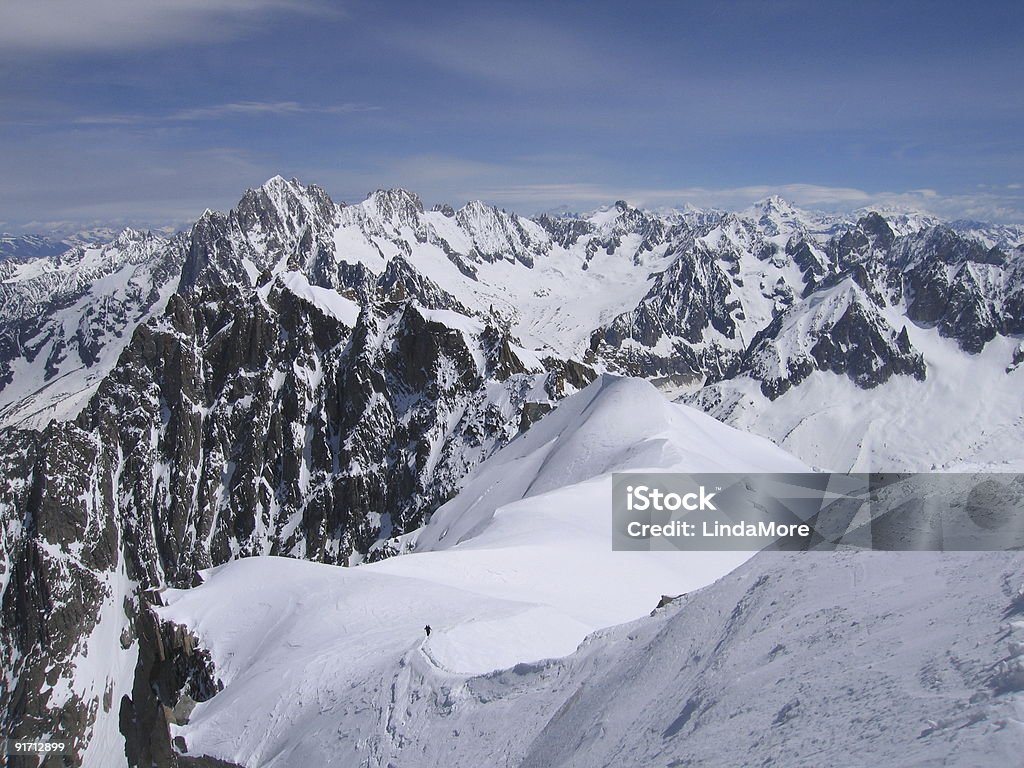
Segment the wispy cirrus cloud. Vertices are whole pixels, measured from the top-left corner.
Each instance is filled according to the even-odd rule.
[[[223,104],[210,107],[204,107],[181,110],[168,116],[168,120],[195,120],[218,119],[224,117],[238,115],[267,115],[326,114],[347,114],[376,111],[382,107],[373,105],[350,103],[323,106],[306,104],[290,101],[263,102],[259,101],[244,101]]]
[[[319,0],[4,0],[0,5],[0,49],[51,55],[65,52],[139,50],[160,46],[227,39],[244,33],[280,14],[337,14],[337,8]]]
[[[980,8],[915,0],[862,7],[805,2],[768,8],[756,0],[726,3],[578,4],[355,2],[351,0],[0,0],[0,217],[9,222],[129,215],[154,221],[232,204],[241,190],[278,173],[320,183],[338,198],[352,200],[379,186],[404,185],[433,203],[484,199],[526,213],[568,205],[582,211],[621,198],[647,206],[691,204],[735,209],[775,192],[806,208],[914,207],[953,217],[1024,220],[1024,157],[1018,135],[1024,107],[1019,76],[1021,4],[993,3]]]
[[[581,87],[628,77],[617,64],[620,57],[614,51],[602,50],[571,30],[522,13],[488,7],[478,7],[466,11],[426,35],[418,25],[406,23],[387,30],[387,43],[431,66],[462,77],[500,88],[514,87],[535,90],[555,90],[564,86]]]
[[[382,108],[375,105],[352,103],[328,105],[305,104],[293,101],[239,101],[208,106],[187,108],[164,114],[112,114],[90,115],[75,118],[72,122],[77,125],[133,125],[150,123],[183,122],[214,120],[236,117],[289,116],[308,114],[333,115],[355,114],[376,111]]]

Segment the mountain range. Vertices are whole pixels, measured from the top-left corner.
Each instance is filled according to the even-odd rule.
[[[520,765],[589,764],[572,760],[655,759],[622,726],[593,714],[613,692],[593,675],[629,675],[641,642],[657,659],[682,642],[697,664],[758,633],[715,611],[716,600],[747,616],[754,593],[782,601],[795,619],[802,606],[790,594],[799,579],[842,580],[860,564],[785,563],[764,555],[667,612],[705,617],[703,630],[684,641],[685,621],[660,615],[634,629],[603,630],[645,616],[659,595],[701,590],[743,562],[712,560],[685,573],[653,561],[626,581],[590,511],[604,502],[609,472],[633,469],[1018,470],[1024,463],[1019,368],[1024,359],[1024,236],[1020,229],[882,210],[844,216],[803,211],[774,196],[740,212],[638,209],[622,201],[589,214],[523,217],[480,202],[427,209],[413,192],[380,189],[358,205],[335,203],[322,188],[274,177],[225,213],[207,211],[190,229],[173,235],[125,230],[104,244],[12,252],[0,261],[0,570],[0,701],[7,733],[71,738],[83,764],[176,765],[311,765],[343,742],[364,765],[437,764],[440,752],[409,753],[453,728],[473,730],[453,764],[494,761],[493,711],[510,716],[516,699],[535,701],[538,713],[507,748]],[[953,662],[934,662],[941,706],[910,708],[930,739],[948,738],[961,725],[947,698],[985,693],[971,727],[1009,715],[999,686],[1018,692],[1013,644],[996,684],[981,672],[1002,646],[992,642],[969,656],[961,679]],[[992,557],[974,578],[958,579],[956,605],[978,604],[980,620],[995,622],[1000,599],[1014,607],[1013,557]],[[660,737],[724,725],[713,703],[749,690],[741,684],[711,693],[709,678],[678,682],[689,698]],[[815,652],[814,634],[879,621],[869,590],[852,597],[845,614],[805,618],[799,658]],[[776,716],[810,744],[821,719],[801,714],[825,700],[794,685]],[[284,669],[310,670],[300,683],[253,684]],[[658,759],[700,761],[703,747],[671,747]],[[900,604],[914,627],[940,616]],[[544,537],[557,525],[579,534],[573,545]],[[515,666],[569,653],[582,641],[584,649],[564,663]],[[575,752],[555,748],[568,729],[582,738]],[[418,645],[419,622],[436,622],[441,630]],[[882,706],[889,682],[873,689],[866,706]],[[597,589],[613,596],[589,606],[581,594]],[[877,589],[899,577],[884,564]],[[897,759],[899,739],[879,759]],[[971,748],[976,729],[955,737]],[[843,755],[841,739],[821,753]]]

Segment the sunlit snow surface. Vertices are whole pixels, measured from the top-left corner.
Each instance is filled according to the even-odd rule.
[[[188,591],[167,591],[163,617],[192,627],[212,653],[225,690],[195,710],[190,724],[180,729],[192,751],[252,765],[324,764],[334,754],[338,765],[356,765],[376,748],[371,743],[390,718],[405,717],[389,702],[401,680],[414,667],[451,681],[571,653],[591,631],[649,614],[663,594],[675,595],[705,586],[748,559],[748,553],[626,553],[610,551],[610,473],[618,470],[672,468],[691,471],[802,471],[807,467],[768,442],[739,433],[694,410],[668,403],[648,382],[603,376],[482,466],[469,477],[461,494],[438,512],[416,538],[416,553],[350,569],[277,558],[244,559],[207,572],[204,585]]]
[[[595,632],[572,656],[478,675],[456,673],[439,662],[439,653],[461,645],[467,653],[493,642],[509,650],[530,630],[544,631],[548,624],[516,621],[536,608],[513,606],[431,582],[398,579],[364,568],[345,570],[295,561],[253,559],[224,566],[192,595],[178,596],[164,614],[195,621],[224,671],[226,689],[196,711],[193,723],[182,729],[194,753],[207,752],[248,766],[353,765],[414,767],[664,765],[737,766],[755,764],[795,766],[1017,766],[1024,743],[1024,695],[1000,688],[1002,670],[1020,662],[1024,653],[1024,613],[1012,611],[1013,597],[1024,578],[1024,556],[1019,553],[764,553],[649,618]],[[420,625],[426,620],[438,628],[426,643]],[[588,589],[598,591],[608,582],[600,579]]]
[[[708,412],[735,427],[768,437],[817,468],[843,472],[896,471],[975,471],[1024,472],[1024,442],[1020,438],[1024,420],[1024,399],[1020,395],[1024,377],[1024,368],[1005,370],[1019,341],[997,336],[979,355],[969,356],[958,350],[956,341],[907,324],[912,344],[923,353],[929,369],[924,383],[902,375],[872,389],[858,388],[848,377],[820,371],[772,402],[760,392],[758,382],[746,377],[714,384],[691,398],[709,403]]]

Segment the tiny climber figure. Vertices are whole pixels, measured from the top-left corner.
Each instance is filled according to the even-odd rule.
[[[426,625],[424,628],[425,633],[426,637],[429,637],[431,633],[431,629],[430,625]]]

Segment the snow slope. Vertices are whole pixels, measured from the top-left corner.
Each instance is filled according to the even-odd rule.
[[[758,764],[796,766],[1015,765],[1024,747],[1024,600],[1024,556],[1018,553],[957,554],[925,553],[764,553],[709,587],[687,595],[657,615],[593,634],[572,656],[481,674],[462,674],[439,663],[438,656],[456,642],[477,648],[495,641],[485,630],[498,623],[509,645],[534,628],[508,619],[515,607],[427,581],[414,582],[361,568],[341,569],[289,560],[245,559],[215,570],[201,588],[172,596],[164,617],[189,621],[212,651],[227,687],[194,711],[192,723],[181,729],[193,754],[210,753],[246,766],[341,765],[463,766],[748,765],[753,754]],[[423,643],[422,623],[436,620],[444,610],[443,629]]]
[[[614,765],[717,766],[987,766],[1018,765],[1024,744],[1024,703],[1020,681],[1007,686],[1008,670],[1019,669],[1024,620],[1007,611],[1024,575],[1024,558],[1020,554],[946,555],[935,553],[864,553],[785,555],[765,553],[706,590],[690,595],[654,619],[599,633],[576,656],[516,681],[524,692],[516,703],[518,733],[507,764],[533,767]],[[467,733],[500,707],[483,701],[448,726]],[[444,762],[451,766],[471,765],[456,741]],[[441,713],[426,711],[420,716],[438,727]]]
[[[646,615],[664,594],[677,594],[704,586],[742,563],[750,553],[623,553],[610,551],[610,472],[634,469],[800,471],[806,467],[766,441],[753,440],[691,409],[670,404],[647,382],[605,376],[573,397],[473,473],[460,494],[441,509],[417,536],[415,553],[348,570],[276,558],[244,559],[207,572],[204,585],[189,591],[166,591],[162,618],[190,626],[211,652],[226,689],[195,709],[190,723],[179,729],[191,751],[247,765],[358,764],[394,750],[387,737],[404,719],[394,702],[417,669],[453,681],[571,653],[591,631]],[[423,642],[426,623],[434,632]]]
[[[964,355],[953,341],[911,324],[905,325],[915,348],[921,351],[928,367],[928,376],[922,383],[904,375],[865,391],[845,376],[820,371],[772,402],[761,393],[758,381],[743,377],[715,384],[688,398],[727,424],[768,438],[815,467],[835,471],[1024,471],[1024,443],[1019,439],[1024,422],[1024,402],[1019,394],[1024,371],[1016,367],[1009,371],[1018,339],[997,337],[977,356]]]
[[[759,471],[808,471],[804,465],[767,441],[732,430],[699,411],[669,403],[653,386],[642,380],[603,375],[592,385],[564,402],[545,419],[485,463],[467,479],[459,496],[438,510],[424,529],[414,535],[417,549],[446,549],[483,533],[484,527],[492,526],[494,511],[511,502],[551,492],[556,496],[566,488],[597,478],[610,488],[608,475],[615,471],[674,470],[696,472]]]
[[[524,718],[508,764],[526,766],[664,765],[735,766],[1018,766],[1024,745],[1023,606],[1024,557],[1020,554],[863,553],[762,554],[713,586],[685,598],[654,619],[599,633],[577,654],[518,683],[527,690],[515,708]],[[449,727],[467,730],[499,707],[483,702]],[[471,765],[457,748],[444,758],[449,766]]]

